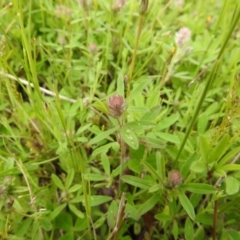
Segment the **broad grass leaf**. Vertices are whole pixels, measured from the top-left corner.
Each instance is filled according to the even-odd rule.
[[[179,189],[179,193],[178,196],[180,203],[189,216],[194,222],[195,219],[195,214],[194,209],[190,201],[181,189]]]
[[[202,183],[187,183],[183,185],[182,184],[181,189],[185,190],[183,191],[188,191],[193,193],[202,194],[211,194],[216,192],[216,188],[210,185]]]
[[[137,211],[137,213],[139,216],[139,217],[141,216],[150,210],[159,202],[160,198],[160,194],[158,193],[157,193],[152,196],[145,202],[141,205]]]
[[[68,203],[68,206],[72,213],[74,213],[77,217],[82,218],[86,217],[85,216],[80,210],[75,207],[76,206],[70,203],[69,205]]]
[[[118,127],[114,127],[114,128],[108,130],[104,132],[99,133],[99,134],[89,141],[89,143],[90,145],[95,144],[101,141],[102,140],[107,138],[108,136],[109,138],[109,135],[117,131]]]
[[[112,197],[108,196],[100,195],[93,195],[89,198],[91,198],[91,207],[100,205],[109,201],[112,200]]]
[[[136,149],[134,150],[138,149],[139,145],[138,139],[134,132],[129,128],[124,126],[121,129],[120,133],[122,138],[123,138],[124,142],[128,144],[131,148]]]
[[[51,175],[53,176],[51,176],[54,183],[59,189],[64,190],[65,190],[65,188],[61,180],[57,175],[53,174]]]
[[[226,188],[226,192],[228,195],[232,195],[238,192],[239,190],[239,181],[235,178],[231,176],[227,176],[225,180]]]
[[[150,188],[152,184],[148,181],[144,179],[129,175],[126,175],[122,176],[122,181],[131,185],[137,187],[144,189],[148,189]]]

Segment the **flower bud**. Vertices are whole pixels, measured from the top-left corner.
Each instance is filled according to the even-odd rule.
[[[139,10],[140,15],[142,15],[146,14],[146,13],[148,9],[148,0],[141,0],[141,2]]]
[[[121,116],[125,110],[126,110],[127,106],[123,97],[118,94],[117,94],[110,96],[107,102],[107,104],[109,109],[109,113],[111,116],[116,118]]]
[[[174,170],[170,172],[169,171],[168,178],[168,183],[170,187],[175,188],[179,187],[182,183],[183,179],[181,173],[179,171],[175,170]]]

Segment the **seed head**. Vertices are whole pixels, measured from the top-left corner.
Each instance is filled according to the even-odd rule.
[[[170,172],[169,172],[168,176],[168,180],[169,186],[175,188],[179,187],[182,183],[183,179],[182,176],[179,171],[175,170],[174,170]]]
[[[108,107],[109,109],[109,113],[111,116],[116,118],[121,116],[125,110],[126,110],[127,106],[124,99],[121,95],[117,94],[110,96],[107,102]]]
[[[147,13],[148,7],[148,0],[141,0],[139,11],[140,15],[143,15]]]

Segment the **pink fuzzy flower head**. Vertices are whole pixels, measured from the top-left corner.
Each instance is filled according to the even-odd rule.
[[[178,29],[180,30],[176,33],[175,38],[176,45],[179,47],[181,47],[187,43],[191,38],[191,30],[189,28],[185,27],[184,27],[180,29]]]
[[[113,117],[117,118],[121,116],[126,109],[127,107],[126,103],[123,97],[118,94],[117,94],[110,96],[107,102],[107,103],[109,110],[109,114]]]
[[[175,188],[179,187],[182,183],[183,179],[181,173],[179,171],[175,170],[174,170],[170,172],[169,172],[168,176],[168,180],[169,186]]]
[[[89,49],[90,53],[94,55],[98,52],[98,48],[96,44],[93,43],[89,45]]]
[[[115,1],[112,6],[112,10],[115,11],[120,11],[124,6],[126,2],[126,0],[115,0]]]

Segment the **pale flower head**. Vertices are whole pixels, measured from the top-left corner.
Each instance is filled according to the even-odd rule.
[[[179,47],[181,47],[185,45],[191,38],[191,31],[190,29],[186,27],[182,27],[177,33],[176,31],[175,39],[176,45]]]
[[[116,118],[121,116],[126,109],[127,107],[125,100],[121,95],[117,94],[110,96],[107,102],[107,103],[109,109],[109,113],[111,116]]]

